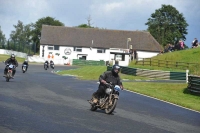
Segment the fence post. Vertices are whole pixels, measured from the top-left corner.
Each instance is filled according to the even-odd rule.
[[[144,57],[143,59],[143,67],[144,65]]]
[[[151,57],[150,59],[150,67],[151,65]]]
[[[188,78],[189,74],[188,76],[189,70],[186,70],[186,83],[188,83]]]

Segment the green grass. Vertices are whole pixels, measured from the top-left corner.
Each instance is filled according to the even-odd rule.
[[[6,55],[0,54],[0,62],[6,61],[9,57],[10,59],[10,55]],[[25,58],[16,57],[16,60],[19,62],[17,63],[21,63],[24,62]]]
[[[98,80],[100,74],[101,74],[107,70],[107,67],[105,66],[83,66],[81,67],[77,68],[79,69],[64,70],[57,73],[61,75],[65,75],[65,74],[77,76],[79,79],[90,80]],[[149,79],[145,77],[134,76],[123,74],[119,74],[121,75],[121,79],[131,79],[129,80],[138,79]]]
[[[123,82],[124,86],[129,90],[143,94],[159,99],[172,103],[188,108],[198,111],[200,111],[200,96],[198,95],[194,95],[187,91],[187,84],[185,83],[161,83],[143,82]]]
[[[200,47],[198,47],[198,48],[182,50],[178,51],[170,52],[158,55],[152,58],[152,59],[165,60],[177,62],[195,63],[200,63]],[[148,69],[155,70],[173,71],[177,71],[181,72],[186,70],[171,68],[166,68],[153,66],[149,66],[145,65],[146,66],[139,65],[135,65],[135,61],[134,61],[129,64],[129,67],[138,68]],[[194,66],[190,66],[192,67],[189,67],[189,73],[195,75],[200,75],[200,71],[199,67]]]

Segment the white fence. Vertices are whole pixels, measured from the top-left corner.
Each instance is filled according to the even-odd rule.
[[[13,54],[18,57],[25,58],[27,59],[27,54],[25,53],[14,51],[12,50],[0,49],[0,54],[4,54],[9,55]]]

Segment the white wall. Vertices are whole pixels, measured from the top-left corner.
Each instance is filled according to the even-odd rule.
[[[68,59],[64,60],[66,63],[74,59],[79,59],[79,56],[77,55],[86,55],[86,59],[89,60],[96,60],[94,61],[104,60],[106,61],[110,59],[110,51],[108,50],[107,49],[105,53],[97,53],[97,49],[95,48],[82,48],[82,52],[80,52],[74,51],[74,48],[72,47],[60,46],[59,50],[48,50],[48,48],[46,45],[44,48],[44,56],[45,60],[48,60],[48,56],[49,52],[52,52],[53,56],[54,55],[54,59],[55,61],[58,60],[62,61],[63,60],[62,56],[68,57]],[[71,54],[69,55],[65,55],[64,51],[66,50],[64,49],[69,49],[71,50]],[[42,57],[42,51],[43,47],[41,45],[40,47],[40,57]],[[54,54],[58,53],[61,55],[58,56]]]
[[[151,52],[141,51],[137,51],[138,59],[140,60],[142,58],[150,58],[159,54],[158,52]]]
[[[79,59],[80,55],[84,55],[86,56],[86,60],[93,60],[98,61],[102,60],[107,61],[112,61],[113,58],[114,60],[114,54],[110,54],[110,52],[124,53],[127,52],[127,49],[117,49],[119,48],[106,49],[106,52],[104,53],[97,53],[97,48],[82,48],[82,52],[80,52],[74,51],[74,49],[73,47],[61,46],[60,45],[59,50],[48,50],[48,46],[46,45],[45,44],[44,51],[45,49],[44,55],[44,59],[46,60],[53,60],[55,64],[72,64],[72,60],[75,59]],[[138,59],[143,58],[150,58],[157,55],[159,53],[153,52],[151,52],[137,51],[138,57]],[[129,55],[125,55],[125,61],[119,61],[119,65],[124,66],[128,66],[129,62]],[[64,51],[66,50],[64,49],[69,49],[71,50],[71,54],[69,55],[65,55]],[[53,56],[54,54],[54,59],[50,58],[51,59],[48,59],[49,52],[52,52]],[[42,57],[42,50],[43,48],[41,44],[40,49],[40,57]],[[62,57],[64,56],[69,58],[65,60]],[[58,53],[61,55],[56,55],[56,53]]]
[[[0,49],[0,54],[4,54],[9,55],[13,54],[18,57],[25,58],[27,58],[27,54],[25,53],[15,51],[11,50]]]

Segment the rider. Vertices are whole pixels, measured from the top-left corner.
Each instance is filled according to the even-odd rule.
[[[45,67],[45,63],[47,63],[47,68],[49,68],[49,63],[47,59],[44,64],[44,69]]]
[[[114,65],[113,66],[111,71],[108,71],[104,72],[101,76],[100,74],[99,81],[100,83],[98,89],[93,95],[93,103],[97,103],[99,97],[105,94],[105,90],[107,87],[106,88],[106,83],[111,82],[113,83],[111,84],[118,85],[119,85],[122,90],[123,90],[123,86],[121,81],[120,80],[120,76],[118,74],[120,70],[120,66],[116,64]]]
[[[51,59],[50,64],[50,65],[54,65],[54,63]]]
[[[29,61],[25,60],[22,65],[22,69],[23,69],[23,65],[26,65],[26,72],[28,68],[28,62]]]
[[[12,53],[11,57],[6,60],[5,63],[6,66],[4,70],[4,76],[8,75],[7,74],[8,69],[7,64],[11,64],[15,65],[15,69],[14,67],[13,69],[12,77],[14,77],[16,70],[17,65],[18,67],[18,63],[16,59],[15,60],[15,55],[13,54]]]

